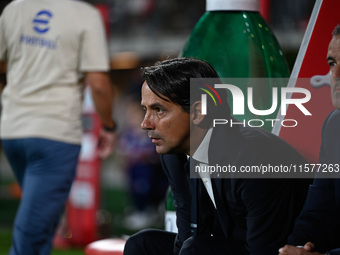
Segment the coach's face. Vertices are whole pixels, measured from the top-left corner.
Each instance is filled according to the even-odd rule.
[[[184,153],[189,154],[190,146],[190,113],[184,112],[180,106],[169,101],[166,101],[157,96],[149,87],[145,81],[142,87],[142,99],[141,104],[145,111],[145,115],[140,127],[148,131],[149,138],[152,139],[152,143],[155,144],[157,153],[161,154],[172,153]]]
[[[340,35],[336,35],[338,36],[333,36],[332,40],[331,40],[328,48],[327,61],[330,68],[331,88],[331,92],[332,102],[334,106],[336,109],[340,109]]]

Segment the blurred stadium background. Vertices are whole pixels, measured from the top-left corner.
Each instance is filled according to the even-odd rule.
[[[147,217],[134,217],[135,203],[129,189],[129,176],[127,172],[127,163],[132,160],[127,157],[130,148],[126,146],[134,141],[124,136],[124,132],[129,125],[135,125],[139,128],[138,122],[130,123],[127,117],[136,110],[127,107],[134,100],[139,100],[140,87],[142,83],[139,73],[140,67],[153,63],[157,60],[177,56],[180,52],[197,21],[205,11],[205,0],[108,0],[87,0],[100,8],[105,19],[109,42],[111,61],[111,75],[115,90],[116,103],[114,107],[115,115],[119,127],[117,145],[113,154],[102,163],[100,175],[100,208],[97,219],[99,237],[120,237],[132,234],[140,228],[151,227],[164,228],[164,199],[158,199],[158,204],[146,209]],[[306,28],[315,1],[309,0],[270,0],[270,14],[267,20],[278,40],[285,55],[290,68],[292,68]],[[1,149],[0,144],[0,254],[6,254],[9,248],[13,221],[20,197],[20,191]],[[83,247],[73,247],[66,250],[55,249],[52,254],[83,254]],[[3,70],[0,75],[0,89],[5,83],[5,77]],[[0,0],[0,13],[10,0]],[[136,218],[140,224],[135,223]]]

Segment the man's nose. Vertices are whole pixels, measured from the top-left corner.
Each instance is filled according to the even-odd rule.
[[[154,129],[154,125],[153,124],[150,116],[148,115],[150,114],[145,114],[145,115],[142,122],[141,123],[141,128],[145,130],[150,130]]]

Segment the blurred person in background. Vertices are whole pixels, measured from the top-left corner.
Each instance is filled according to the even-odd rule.
[[[322,131],[322,139],[319,157],[319,163],[322,167],[322,172],[317,173],[314,183],[309,187],[308,196],[302,212],[297,221],[293,231],[288,240],[288,244],[279,250],[280,255],[307,254],[319,254],[340,255],[340,181],[339,177],[340,169],[340,136],[339,132],[340,128],[340,25],[337,25],[332,33],[332,38],[329,44],[327,55],[327,62],[330,68],[331,90],[331,99],[335,109],[327,116],[323,124]],[[333,178],[325,178],[321,176],[327,173],[334,173]]]
[[[22,198],[15,219],[10,255],[41,255],[50,254],[53,236],[74,179],[80,148],[82,129],[81,118],[84,81],[91,87],[94,104],[103,126],[99,140],[99,157],[107,157],[111,152],[115,137],[115,124],[112,118],[112,91],[110,78],[108,72],[110,68],[107,42],[100,14],[94,7],[81,1],[61,0],[15,0],[6,6],[0,18],[0,59],[3,66],[7,61],[7,83],[2,94],[1,137],[5,153],[15,174],[16,178],[22,189]]]
[[[159,156],[156,152],[152,143],[149,138],[145,135],[145,131],[140,128],[140,124],[143,119],[144,113],[140,105],[140,100],[133,96],[124,100],[126,105],[124,113],[125,119],[121,132],[117,138],[117,144],[120,153],[123,159],[128,180],[128,188],[132,206],[128,212],[122,223],[126,228],[134,230],[158,225],[163,222],[162,212],[159,208],[164,206],[165,193],[168,186],[167,178],[162,170]]]

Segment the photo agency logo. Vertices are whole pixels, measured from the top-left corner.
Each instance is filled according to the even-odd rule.
[[[292,119],[278,118],[286,115],[288,106],[295,107],[305,116],[309,116],[313,115],[308,110],[305,104],[309,102],[311,98],[311,92],[305,88],[295,87],[287,87],[288,79],[278,79],[258,78],[245,79],[234,79],[224,80],[222,85],[221,80],[211,79],[192,79],[200,91],[201,109],[202,115],[207,115],[215,110],[209,111],[208,107],[221,107],[225,104],[229,104],[231,110],[231,114],[236,117],[238,121],[234,119],[221,117],[221,115],[212,119],[213,128],[217,125],[240,125],[254,127],[262,127],[266,125],[273,127],[278,121],[282,127],[294,127],[298,125],[298,119]],[[225,89],[229,95],[225,103],[221,93]]]
[[[202,83],[206,88],[199,87],[201,88],[198,88],[206,93],[207,94],[202,94],[201,97],[202,106],[201,111],[203,115],[206,115],[207,113],[207,95],[211,96],[210,97],[213,101],[216,107],[217,105],[217,103],[215,97],[215,95],[222,107],[222,101],[219,95],[215,89],[209,85],[204,83]]]

